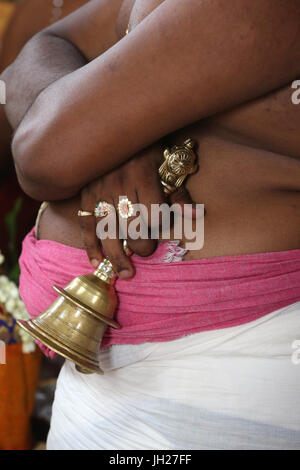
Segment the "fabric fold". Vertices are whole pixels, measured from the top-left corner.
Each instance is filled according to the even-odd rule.
[[[240,325],[254,320],[273,311],[287,306],[300,300],[300,249],[280,252],[220,257],[188,261],[165,262],[168,257],[169,243],[161,243],[154,254],[146,259],[133,254],[132,260],[136,270],[134,278],[127,280],[118,279],[115,285],[119,300],[119,304],[115,317],[121,326],[120,330],[108,329],[102,343],[102,348],[117,344],[138,344],[147,342],[168,341],[197,332],[217,329]],[[21,268],[20,293],[30,315],[35,317],[48,308],[57,296],[51,285],[65,287],[74,277],[93,271],[85,251],[46,240],[36,240],[34,228],[24,240],[20,264]]]

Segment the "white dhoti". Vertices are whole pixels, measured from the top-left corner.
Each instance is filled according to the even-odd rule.
[[[51,425],[47,446],[48,450],[65,449],[105,449],[114,450],[163,449],[167,450],[220,449],[300,449],[300,302],[249,323],[235,327],[198,333],[169,342],[114,346],[101,352],[100,363],[105,375],[84,375],[77,372],[73,364],[66,360],[58,379]]]

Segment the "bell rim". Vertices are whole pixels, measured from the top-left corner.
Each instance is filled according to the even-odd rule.
[[[94,364],[90,363],[83,358],[82,358],[81,363],[76,357],[68,348],[61,345],[60,346],[64,350],[62,350],[57,347],[55,339],[52,339],[45,334],[42,329],[37,327],[31,319],[27,321],[23,320],[17,320],[17,324],[29,334],[36,339],[40,341],[46,346],[59,355],[72,362],[76,365],[90,371],[92,373],[96,373],[100,375],[104,374],[99,365],[95,363]]]
[[[95,310],[88,306],[87,306],[64,289],[61,288],[57,286],[53,285],[53,289],[62,296],[68,300],[76,304],[78,307],[87,312],[98,319],[102,321],[109,326],[114,328],[116,329],[120,329],[120,325],[115,321]]]

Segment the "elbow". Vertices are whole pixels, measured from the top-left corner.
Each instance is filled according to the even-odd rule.
[[[56,163],[58,159],[62,158],[58,149],[53,148],[46,135],[40,135],[38,131],[30,128],[23,128],[22,123],[13,137],[12,146],[12,152],[19,183],[24,192],[33,199],[40,201],[51,201],[68,199],[74,196],[78,193],[78,188],[75,188],[73,183],[68,176],[61,171]]]

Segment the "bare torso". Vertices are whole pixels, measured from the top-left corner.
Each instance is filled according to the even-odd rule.
[[[299,136],[300,108],[293,104],[291,98],[293,90],[288,87],[266,97],[185,129],[176,135],[176,140],[192,136],[198,143],[199,171],[188,179],[187,187],[194,201],[205,204],[206,211],[205,222],[205,244],[202,250],[188,252],[186,259],[195,259],[228,255],[287,250],[300,248],[300,140]],[[80,203],[79,197],[74,199],[50,204],[41,219],[38,238],[52,240],[68,245],[83,248],[77,214]],[[130,15],[130,25],[133,29],[151,10],[161,3],[161,0],[137,0]],[[128,0],[128,9],[133,2]]]

